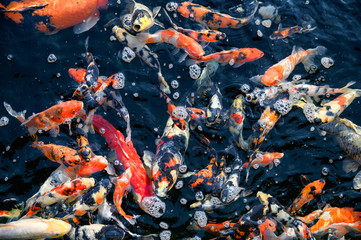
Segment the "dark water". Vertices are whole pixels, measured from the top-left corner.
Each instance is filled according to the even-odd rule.
[[[70,28],[53,35],[46,35],[33,31],[27,26],[19,26],[0,16],[0,69],[1,75],[0,102],[6,101],[17,111],[27,109],[27,116],[44,110],[55,104],[60,100],[69,100],[77,84],[68,77],[67,70],[72,67],[85,67],[83,58],[85,38],[89,36],[89,51],[96,56],[101,75],[109,76],[120,71],[126,76],[126,84],[124,89],[120,90],[125,104],[130,112],[134,146],[140,155],[147,149],[155,153],[156,146],[154,142],[162,133],[167,119],[166,106],[157,89],[155,73],[137,58],[129,64],[117,59],[117,52],[123,48],[119,42],[110,40],[110,29],[103,29],[103,25],[113,18],[115,13],[124,11],[123,6],[114,4],[101,13],[101,19],[90,31],[75,36]],[[361,36],[361,4],[356,1],[294,1],[266,1],[260,6],[273,5],[278,9],[283,27],[307,24],[317,27],[313,32],[294,35],[287,43],[281,40],[272,41],[267,37],[279,27],[274,22],[270,28],[252,23],[240,29],[235,30],[225,29],[229,41],[209,45],[206,51],[229,49],[233,47],[256,47],[265,53],[263,58],[235,69],[229,66],[220,66],[212,80],[218,82],[223,98],[224,109],[228,109],[242,84],[249,83],[249,78],[258,74],[263,74],[268,67],[291,54],[293,46],[299,46],[305,49],[322,45],[328,49],[326,55],[335,61],[335,65],[329,69],[322,68],[316,75],[308,75],[300,65],[296,67],[294,74],[300,74],[314,83],[334,87],[342,87],[351,81],[357,81],[353,88],[361,88]],[[279,121],[261,147],[263,151],[279,151],[285,154],[279,166],[270,170],[266,168],[251,169],[249,181],[242,186],[254,192],[246,201],[241,198],[229,205],[208,214],[208,220],[220,222],[229,219],[236,221],[246,212],[247,205],[251,207],[256,204],[255,193],[261,191],[271,194],[287,207],[303,188],[300,177],[303,173],[312,180],[323,178],[327,181],[324,189],[323,200],[333,206],[344,207],[353,207],[360,211],[361,193],[352,189],[352,180],[356,173],[345,173],[342,169],[342,160],[347,157],[332,136],[321,136],[318,130],[311,131],[313,125],[307,122],[300,109],[294,109]],[[17,203],[21,203],[33,195],[51,173],[58,165],[48,160],[38,151],[31,147],[31,140],[27,135],[27,130],[14,118],[8,115],[4,108],[0,106],[0,116],[7,116],[10,120],[8,125],[0,128],[0,205],[6,199],[15,198]],[[187,198],[190,204],[194,199],[194,193],[186,187],[180,190],[172,189],[170,196],[166,201],[167,211],[162,219],[154,219],[143,213],[129,196],[122,206],[131,214],[143,214],[138,220],[139,224],[132,231],[142,233],[158,233],[161,231],[159,221],[168,222],[174,238],[198,236],[207,239],[212,237],[202,232],[184,231],[191,221],[194,210],[178,202],[181,197]],[[174,56],[172,46],[163,44],[149,46],[158,55],[163,68],[163,74],[169,83],[173,80],[179,78],[180,88],[171,92],[179,91],[180,97],[175,103],[184,102],[184,98],[194,87],[185,63],[178,63],[179,54]],[[221,153],[230,144],[231,138],[225,125],[214,128],[203,128],[204,133],[209,136],[213,147]],[[193,131],[185,158],[189,169],[196,170],[203,168],[208,162],[207,156],[197,156],[192,147],[199,145],[199,141],[195,137],[200,131]],[[341,115],[360,125],[360,103],[357,98]],[[209,1],[196,2],[225,12],[240,1]],[[62,131],[56,139],[42,135],[42,141],[75,146],[74,142]],[[245,135],[251,134],[250,128],[260,115],[260,110],[250,106],[246,109],[251,113],[245,127]],[[90,141],[96,146],[98,154],[106,155],[108,151],[102,138],[96,135],[90,135]],[[109,111],[108,120],[125,132],[125,123],[119,120],[113,112]],[[159,5],[164,7],[167,2],[161,1],[141,1],[152,8]],[[305,207],[303,212],[308,213],[318,208],[315,200]],[[193,23],[179,16],[178,21],[184,26],[191,27]],[[47,62],[47,56],[52,53],[56,55],[57,61],[51,64]],[[263,32],[263,38],[257,37],[257,29]],[[327,168],[328,175],[322,174],[322,168]],[[163,13],[159,21],[167,22]],[[260,15],[256,13],[256,19],[261,19]],[[167,66],[173,63],[173,69]],[[239,150],[241,156],[245,155]]]

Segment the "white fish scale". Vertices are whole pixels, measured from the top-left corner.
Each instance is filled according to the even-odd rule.
[[[40,236],[39,234],[43,233],[47,228],[48,227],[46,223],[42,222],[35,223],[31,223],[27,221],[24,221],[20,222],[16,222],[10,223],[3,225],[0,226],[0,238],[3,239],[21,239],[34,238],[34,236]],[[29,227],[29,224],[31,224],[31,227]]]

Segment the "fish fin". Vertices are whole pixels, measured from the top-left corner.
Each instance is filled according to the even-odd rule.
[[[272,169],[274,165],[273,162],[270,162],[269,165],[269,170],[273,170]]]
[[[279,237],[276,236],[274,232],[273,233],[267,226],[264,232],[264,236],[263,234],[264,239],[271,240],[279,240]]]
[[[17,12],[30,11],[34,11],[40,9],[41,9],[47,6],[49,4],[36,4],[34,5],[24,6],[24,7],[14,10],[8,10],[6,9],[2,11],[4,12]]]
[[[112,19],[103,26],[105,27],[109,27],[115,25],[120,25],[121,23],[120,18],[114,18]]]
[[[263,76],[264,75],[257,75],[255,76],[254,76],[249,79],[250,81],[255,83],[259,85],[263,85],[262,81],[261,80]]]
[[[155,140],[155,145],[159,146],[157,145],[159,145],[161,139],[160,138]]]
[[[161,72],[159,70],[158,75],[159,87],[162,92],[166,94],[170,94],[171,93],[170,88],[168,84],[165,80]]]
[[[161,9],[161,6],[156,6],[158,7],[154,7],[153,10],[153,17],[155,18],[159,13]]]
[[[282,41],[287,44],[289,43],[289,40],[286,38],[282,38]]]
[[[354,85],[356,82],[354,81],[349,81],[351,82],[347,83],[347,85],[339,89],[338,93],[344,93],[348,91],[350,86]]]
[[[25,122],[25,116],[26,110],[21,111],[23,112],[18,112],[14,111],[10,105],[11,104],[9,104],[5,102],[3,102],[5,108],[10,115],[16,118],[21,122]]]
[[[232,66],[234,68],[238,68],[244,64],[245,63],[237,63]]]
[[[171,54],[174,55],[178,54],[180,50],[179,48],[174,48],[176,49],[172,50]]]
[[[186,65],[188,66],[198,63],[198,61],[194,59],[189,59],[187,60],[186,61]]]
[[[196,173],[191,171],[183,174],[180,173],[178,174],[178,178],[187,178],[194,175]]]
[[[337,239],[344,237],[347,233],[352,232],[356,233],[361,234],[361,231],[356,228],[352,227],[352,223],[336,223],[329,225],[325,231],[332,232],[333,232],[334,235],[336,235]]]
[[[347,159],[343,160],[343,170],[347,173],[352,172],[356,172],[358,169],[360,165],[358,162],[352,159]]]
[[[314,30],[318,27],[304,27],[304,29],[303,27],[301,31],[304,33],[306,33]]]
[[[98,22],[99,18],[99,14],[100,14],[98,10],[96,10],[91,16],[79,24],[74,26],[73,29],[74,34],[80,34],[89,30],[90,29]]]
[[[150,151],[146,150],[144,150],[143,156],[142,160],[143,158],[143,164],[146,171],[146,175],[147,174],[149,178],[152,178],[152,172],[151,174],[152,165],[154,158],[155,154]]]
[[[278,27],[277,31],[278,30],[282,29],[282,23],[279,23]]]
[[[305,186],[309,184],[310,183],[311,183],[310,179],[306,176],[305,175],[301,175],[300,177],[301,183]]]
[[[57,127],[53,128],[49,131],[50,136],[55,137],[57,137],[59,135],[60,131],[60,129],[58,125]]]
[[[180,58],[178,60],[179,63],[183,62],[183,60],[184,62],[186,58],[189,54],[185,52],[186,53],[181,54]]]
[[[155,19],[154,20],[154,24],[164,29],[165,28],[163,23],[162,23],[159,21]]]
[[[317,46],[317,47],[313,49],[309,49],[310,54],[302,60],[302,62],[306,71],[311,74],[315,73],[317,71],[317,67],[314,63],[313,60],[316,55],[322,55],[328,50],[323,46]]]

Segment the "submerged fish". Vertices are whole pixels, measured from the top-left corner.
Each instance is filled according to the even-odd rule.
[[[142,4],[138,3],[133,0],[129,0],[131,1],[130,5],[131,5],[130,13],[131,11],[130,18],[130,25],[129,27],[135,32],[142,32],[149,29],[150,28],[155,24],[161,25],[162,24],[156,22],[155,18],[158,14],[161,8],[160,6],[156,7],[152,11],[146,6]]]
[[[317,27],[311,28],[303,28],[299,26],[295,26],[286,28],[282,28],[280,24],[278,29],[269,36],[270,39],[273,40],[282,39],[291,36],[296,33],[302,33],[309,32],[315,29]]]

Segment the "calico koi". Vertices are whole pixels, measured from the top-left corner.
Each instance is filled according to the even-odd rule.
[[[58,202],[64,201],[71,202],[76,198],[81,195],[89,189],[94,186],[95,182],[94,178],[78,178],[76,179],[67,181],[67,182],[52,189],[36,199],[34,203],[31,205],[29,210],[26,215],[27,216],[33,215],[44,207],[49,206]]]
[[[244,169],[245,168],[248,168],[249,165],[254,168],[263,167],[269,166],[271,170],[277,158],[278,160],[284,156],[284,154],[282,153],[277,152],[265,153],[257,151],[256,153],[252,154],[251,158],[249,163],[247,162],[243,164]]]
[[[256,48],[237,48],[239,49],[228,50],[224,50],[220,52],[213,53],[208,55],[202,56],[194,60],[190,60],[189,62],[208,62],[213,61],[224,64],[229,64],[229,65],[234,67],[235,68],[239,67],[245,63],[254,61],[262,57],[263,57],[264,53],[260,50]]]
[[[248,142],[244,140],[243,135],[243,126],[245,118],[245,109],[244,98],[242,95],[238,95],[234,100],[230,108],[229,129],[229,130],[235,141],[236,145],[246,151],[249,147]]]
[[[287,90],[291,93],[299,93],[300,95],[311,96],[309,97],[323,96],[327,94],[332,94],[345,93],[349,91],[349,87],[356,83],[352,81],[353,82],[350,82],[345,86],[341,88],[331,88],[328,86],[319,86],[302,83],[303,84],[296,84],[289,89]]]
[[[303,28],[299,26],[295,26],[286,28],[281,28],[281,24],[280,23],[278,30],[277,30],[270,35],[269,38],[272,40],[276,40],[285,38],[291,36],[296,33],[302,34],[301,33],[309,32],[315,29],[317,27],[311,28]]]
[[[301,176],[301,177],[310,183],[305,186],[302,190],[300,194],[293,202],[288,208],[287,211],[293,214],[298,210],[304,205],[314,199],[315,195],[320,195],[322,192],[322,190],[326,183],[324,179],[321,179],[311,182],[309,180],[305,175]]]
[[[254,81],[260,79],[264,85],[269,86],[276,85],[287,79],[288,77],[294,69],[297,64],[303,63],[306,71],[309,72],[315,71],[315,66],[313,62],[313,56],[325,54],[326,48],[322,46],[317,47],[312,49],[303,50],[302,48],[298,48],[294,47],[291,55],[270,67],[263,76],[259,76],[253,77]]]
[[[95,155],[92,151],[88,140],[85,136],[85,134],[82,129],[77,128],[75,133],[73,135],[78,145],[78,149],[77,151],[82,160],[86,162],[89,162],[91,158]]]
[[[103,202],[105,198],[109,192],[113,184],[107,179],[103,179],[100,181],[91,188],[81,197],[82,198],[65,211],[60,213],[55,216],[67,222],[79,224],[79,219],[84,215],[88,213],[89,214],[93,213]]]
[[[155,18],[158,14],[161,8],[160,6],[156,7],[152,11],[146,6],[142,4],[138,3],[133,0],[129,0],[131,1],[131,6],[130,11],[131,13],[129,19],[130,17],[130,25],[129,27],[135,32],[142,32],[147,30],[153,26],[155,24],[163,26],[160,23],[156,22]]]
[[[114,26],[112,30],[118,40],[128,46],[131,50],[135,52],[139,58],[140,58],[149,66],[154,69],[158,71],[158,74],[157,72],[160,88],[163,92],[168,94],[170,93],[170,89],[162,74],[160,64],[157,55],[151,51],[147,45],[145,45],[145,42],[137,37],[132,35],[129,33],[124,29],[117,26]]]
[[[88,30],[94,26],[99,19],[100,14],[98,9],[107,7],[108,0],[88,0],[75,2],[68,0],[24,0],[20,1],[13,1],[5,7],[4,5],[0,4],[0,9],[2,9],[6,17],[18,24],[24,24],[28,22],[35,22],[34,25],[35,30],[46,33],[54,34],[63,29],[74,26],[74,33],[79,34]],[[31,15],[25,14],[30,11]]]
[[[52,130],[55,136],[59,133],[59,125],[70,122],[74,118],[81,116],[85,114],[83,107],[83,102],[72,100],[60,103],[49,108],[26,119],[25,118],[25,111],[17,113],[12,108],[8,103],[4,102],[4,106],[10,115],[17,118],[21,123],[28,128],[30,135],[36,134],[39,130],[46,131]]]
[[[99,115],[94,115],[93,124],[95,129],[100,135],[104,136],[110,149],[114,149],[117,155],[117,159],[121,162],[125,169],[125,173],[118,177],[116,184],[114,199],[120,214],[126,218],[130,223],[134,224],[135,220],[134,217],[129,218],[121,208],[121,200],[129,186],[133,191],[135,200],[144,211],[154,217],[159,218],[165,213],[165,205],[158,197],[154,196],[152,189],[152,184],[151,180],[148,176],[138,154],[131,141],[126,142],[122,133],[114,128],[111,124]]]
[[[225,28],[240,28],[248,24],[252,20],[255,13],[258,7],[258,2],[256,2],[256,6],[252,12],[248,17],[242,18],[236,18],[224,13],[220,13],[200,5],[185,1],[179,4],[174,2],[171,2],[166,5],[166,9],[169,11],[176,11],[182,16],[191,20],[207,26],[212,29]]]

